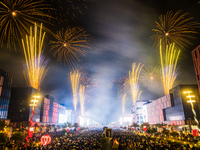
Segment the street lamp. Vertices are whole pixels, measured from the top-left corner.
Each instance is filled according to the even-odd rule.
[[[35,106],[37,106],[37,104],[35,104],[39,101],[37,99],[41,97],[39,96],[33,96],[33,98],[35,99],[31,100],[31,104],[28,105],[31,106],[32,106],[32,110],[31,114],[29,127],[33,126],[32,125],[32,119],[34,111]],[[29,128],[28,131],[29,133]]]
[[[182,93],[187,94],[189,95],[187,96],[186,97],[190,99],[187,101],[187,102],[191,104],[192,111],[194,116],[194,119],[197,124],[198,130],[199,128],[199,121],[198,123],[196,112],[195,112],[193,103],[197,101],[191,99],[195,97],[194,95],[190,95],[192,92],[190,91],[186,91]]]

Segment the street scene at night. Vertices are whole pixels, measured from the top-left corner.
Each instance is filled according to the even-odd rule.
[[[200,0],[190,0],[145,0],[141,1],[135,0],[0,0],[0,150],[127,150],[200,150],[200,12]]]

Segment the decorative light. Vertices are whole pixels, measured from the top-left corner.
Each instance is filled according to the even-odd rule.
[[[12,15],[12,16],[16,16],[16,14],[13,10]]]
[[[43,135],[41,138],[41,144],[43,145],[47,145],[51,143],[51,136],[49,135]]]

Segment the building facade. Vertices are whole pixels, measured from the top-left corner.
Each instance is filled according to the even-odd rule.
[[[31,87],[16,87],[11,89],[11,95],[9,108],[8,115],[8,119],[10,119],[12,123],[13,122],[27,122],[30,120],[32,108],[33,107],[29,106],[31,103],[32,98],[33,100],[33,96],[40,96],[39,100],[36,107],[35,107],[33,116],[32,121],[35,122],[40,122],[40,117],[41,101],[43,97],[41,92]]]
[[[186,102],[189,100],[184,93],[185,91],[189,90],[192,92],[191,95],[195,95],[195,103],[193,103],[194,107],[194,109],[197,115],[197,119],[200,120],[200,105],[199,94],[198,90],[199,90],[197,85],[178,85],[170,90],[170,94],[164,96],[148,104],[147,103],[148,120],[150,124],[156,124],[161,123],[173,125],[188,125],[190,120],[194,123],[194,115],[192,111],[190,103]]]
[[[131,109],[131,113],[133,117],[133,123],[137,123],[140,124],[144,122],[145,122],[144,119],[144,113],[143,106],[144,104],[149,102],[149,100],[138,100],[137,102],[136,100],[135,106],[133,105]]]
[[[195,71],[196,75],[197,83],[198,83],[199,93],[200,91],[200,45],[194,49],[191,53],[192,53],[192,57]]]
[[[13,76],[10,74],[1,69],[0,70],[0,119],[7,119],[8,112],[10,99],[11,91],[11,87],[13,80]]]

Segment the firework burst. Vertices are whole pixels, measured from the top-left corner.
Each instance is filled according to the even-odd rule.
[[[81,73],[80,74],[79,70],[74,70],[76,71],[71,71],[70,73],[70,77],[72,86],[73,98],[73,104],[75,112],[76,115],[76,111],[78,99],[78,92],[79,84]]]
[[[83,14],[82,10],[84,9],[88,9],[87,4],[88,6],[88,3],[92,0],[50,0],[52,1],[46,0],[42,0],[46,3],[50,4],[50,5],[55,7],[56,8],[58,9],[54,10],[49,10],[49,14],[50,12],[53,17],[54,15],[59,24],[65,22],[63,21],[67,21],[68,22],[70,18],[73,19],[75,19],[77,14]]]
[[[80,101],[81,111],[81,116],[84,116],[85,106],[84,108],[85,96],[86,98],[85,93],[85,86],[84,85],[80,85],[79,92]]]
[[[147,67],[143,67],[145,68],[141,71],[141,75],[140,80],[143,85],[144,86],[148,88],[153,88],[151,87],[155,86],[156,82],[157,84],[160,78],[159,75],[160,77],[160,69],[157,67],[149,66]]]
[[[52,18],[51,16],[45,13],[43,13],[43,11],[49,9],[47,10],[53,9],[47,5],[42,3],[42,1],[38,0],[2,0],[0,3],[0,25],[1,23],[0,30],[0,42],[2,47],[5,41],[6,43],[7,41],[7,47],[11,49],[11,45],[15,47],[16,50],[16,42],[21,43],[20,40],[22,38],[26,38],[22,35],[30,34],[29,31],[29,27],[34,25],[35,22],[49,22],[42,19],[43,17],[48,18]]]
[[[180,73],[177,69],[177,62],[180,54],[180,50],[176,50],[175,45],[175,43],[170,44],[169,46],[167,45],[166,47],[165,54],[163,54],[163,50],[161,42],[160,43],[160,52],[161,70],[161,79],[163,86],[165,94],[169,94],[169,90],[171,89],[179,83],[179,81],[176,81]]]
[[[152,30],[153,31],[156,33],[151,37],[155,42],[154,44],[156,44],[158,48],[159,47],[160,39],[162,40],[162,45],[165,46],[170,44],[171,43],[175,43],[177,47],[181,49],[184,49],[189,46],[186,45],[192,45],[192,42],[190,42],[190,39],[195,39],[194,33],[195,34],[199,33],[194,30],[198,27],[199,27],[199,23],[198,23],[194,21],[194,17],[188,17],[189,13],[182,13],[182,11],[180,10],[175,13],[172,13],[172,11],[168,11],[165,16],[161,15],[159,18],[160,24],[159,22],[155,22],[157,28]]]
[[[129,71],[129,82],[131,90],[132,97],[133,103],[134,105],[135,103],[139,98],[142,92],[143,91],[139,91],[139,83],[138,83],[141,70],[143,69],[141,68],[145,65],[141,65],[140,62],[137,67],[136,63],[133,63],[132,66],[132,71]]]
[[[34,33],[33,35],[32,27],[30,27],[30,36],[26,35],[26,39],[24,41],[22,38],[22,44],[24,52],[26,63],[24,66],[24,75],[28,85],[36,89],[40,90],[40,87],[43,80],[48,70],[46,67],[48,63],[49,59],[46,59],[43,54],[42,52],[44,37],[45,37],[45,33],[46,32],[42,33],[42,24],[41,24],[39,33],[40,33],[38,37],[37,31],[37,27],[36,23],[34,29]]]
[[[127,101],[126,94],[125,92],[122,97],[122,112],[123,116],[125,112],[125,105]]]
[[[51,47],[50,51],[51,50],[55,50],[53,56],[56,57],[57,55],[57,61],[65,63],[66,61],[68,65],[72,66],[77,62],[75,61],[79,61],[79,55],[84,56],[85,56],[86,53],[84,49],[83,51],[83,48],[89,48],[88,43],[88,34],[85,33],[87,32],[82,29],[84,28],[76,27],[68,27],[66,31],[63,29],[53,36],[56,38],[56,41],[50,41]]]

